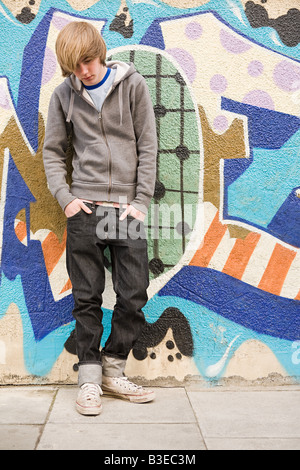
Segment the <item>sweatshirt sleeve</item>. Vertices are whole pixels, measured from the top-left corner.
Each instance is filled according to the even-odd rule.
[[[67,174],[67,170],[66,161],[67,157],[66,152],[68,144],[68,136],[66,120],[59,98],[55,90],[50,100],[43,152],[43,161],[49,189],[52,194],[58,201],[63,210],[75,197],[71,194],[69,185],[66,180]]]
[[[137,174],[137,180],[136,197],[131,203],[134,207],[146,214],[154,193],[156,178],[157,141],[156,124],[154,112],[149,90],[145,80],[142,76],[141,79],[137,85],[134,96],[134,101],[132,104],[132,115],[134,124],[137,146],[138,163]]]

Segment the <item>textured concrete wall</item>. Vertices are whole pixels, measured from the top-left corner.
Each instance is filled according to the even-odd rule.
[[[145,331],[130,354],[126,374],[150,380],[183,380],[191,375],[208,382],[235,377],[247,380],[267,379],[298,380],[300,373],[300,201],[298,195],[300,184],[300,13],[298,0],[164,0],[27,0],[21,1],[3,0],[0,5],[0,239],[1,282],[0,289],[0,383],[77,382],[76,355],[74,347],[71,288],[65,265],[66,219],[48,190],[42,163],[42,147],[49,100],[53,90],[62,80],[54,52],[55,40],[61,28],[69,21],[83,18],[97,26],[107,43],[110,57],[133,62],[146,79],[150,89],[156,116],[159,145],[156,192],[146,221],[149,243],[150,299],[144,310],[147,322]],[[110,260],[107,256],[107,288],[103,305],[105,330],[103,340],[107,339],[114,300],[110,277]]]

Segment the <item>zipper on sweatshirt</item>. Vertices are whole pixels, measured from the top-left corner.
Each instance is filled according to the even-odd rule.
[[[110,201],[111,192],[112,188],[112,157],[110,147],[109,147],[107,138],[104,127],[103,122],[102,112],[99,112],[96,108],[93,103],[86,99],[83,95],[83,91],[82,90],[77,94],[85,101],[98,112],[98,117],[98,118],[102,132],[109,154],[109,166],[108,164],[109,172],[109,178],[108,197],[108,201]],[[104,102],[110,94],[116,89],[117,84],[115,82],[106,96]],[[103,110],[104,103],[103,101],[102,108]]]
[[[112,186],[112,159],[111,152],[110,148],[108,144],[107,138],[104,127],[102,114],[101,111],[98,115],[98,120],[99,118],[100,125],[105,142],[106,146],[107,146],[109,158],[108,165],[109,178],[108,197],[108,201],[110,201],[111,192]]]

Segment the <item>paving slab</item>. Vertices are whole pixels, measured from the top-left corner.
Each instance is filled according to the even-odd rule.
[[[34,450],[45,425],[51,406],[57,392],[56,388],[36,387],[4,387],[0,386],[0,450]]]
[[[23,425],[11,424],[5,425],[1,424],[0,427],[0,450],[34,450],[35,448],[42,430],[42,426],[38,425]]]
[[[208,391],[200,392],[195,391],[187,392],[194,410],[204,439],[206,443],[222,443],[216,439],[226,438],[230,444],[240,445],[238,441],[232,439],[256,439],[263,443],[260,439],[265,439],[265,443],[271,445],[271,439],[278,444],[280,439],[290,439],[288,444],[286,440],[280,442],[290,445],[295,442],[299,445],[300,437],[300,391],[229,391],[216,393]],[[250,445],[249,441],[245,444]]]
[[[87,449],[96,450],[154,450],[158,449],[171,450],[204,450],[205,446],[192,408],[184,388],[155,388],[156,398],[153,402],[144,404],[135,404],[108,397],[102,397],[103,409],[101,414],[93,417],[81,415],[75,411],[75,402],[78,391],[78,387],[61,387],[58,392],[42,436],[37,449],[42,450],[68,450],[72,449],[83,450]]]
[[[156,393],[156,397],[153,402],[142,404],[138,404],[130,403],[126,401],[103,396],[102,398],[103,410],[100,415],[93,417],[87,417],[81,415],[75,411],[75,403],[78,391],[78,387],[64,387],[60,388],[57,394],[56,399],[48,420],[49,423],[86,423],[90,421],[94,423],[107,423],[111,424],[118,423],[127,424],[152,423],[197,423],[195,416],[188,397],[184,388],[152,388]]]
[[[53,388],[33,387],[0,387],[0,425],[15,424],[44,424],[48,414],[49,409],[57,391]]]
[[[107,424],[92,423],[87,417],[86,424],[56,424],[50,423],[46,425],[41,439],[36,450],[122,450],[126,451],[139,450],[204,450],[205,446],[197,425],[184,423],[176,424],[172,423],[154,424],[130,424],[126,423],[112,424]]]

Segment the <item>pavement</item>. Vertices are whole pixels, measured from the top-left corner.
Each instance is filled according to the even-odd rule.
[[[103,413],[97,417],[83,416],[77,413],[74,405],[78,390],[76,385],[42,386],[0,386],[0,450],[102,450],[109,460],[115,459],[127,451],[150,451],[153,459],[163,457],[153,457],[163,451],[168,454],[168,461],[155,463],[179,464],[178,455],[189,454],[187,464],[195,464],[193,455],[205,450],[300,450],[300,385],[265,387],[201,387],[194,385],[183,387],[152,387],[156,392],[156,400],[147,404],[132,404],[125,401],[103,396]],[[133,460],[131,467],[136,466]],[[108,460],[103,463],[113,463]]]

